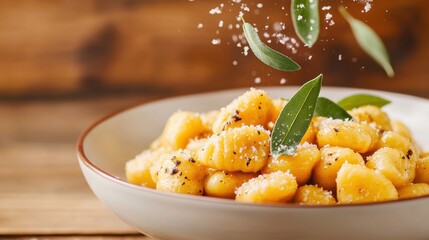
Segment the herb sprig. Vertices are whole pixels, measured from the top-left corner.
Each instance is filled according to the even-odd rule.
[[[349,24],[356,39],[360,47],[381,66],[389,77],[393,77],[395,74],[390,62],[388,53],[382,41],[375,31],[363,22],[353,17],[348,13],[344,7],[340,7],[339,11]]]
[[[362,94],[357,94],[346,97],[339,101],[338,104],[341,107],[346,110],[352,110],[350,109],[356,108],[367,105],[371,105],[376,106],[380,108],[392,102],[390,102],[390,101],[381,97],[369,94],[364,93]]]
[[[391,65],[388,53],[380,37],[366,24],[350,15],[344,7],[340,6],[338,10],[351,27],[354,36],[359,46],[384,69],[388,77],[394,77],[395,73]],[[291,0],[291,14],[293,26],[296,33],[299,38],[304,44],[310,48],[316,43],[319,35],[320,29],[319,0]],[[249,45],[256,57],[266,64],[278,70],[287,71],[298,71],[301,67],[295,61],[279,52],[272,49],[261,41],[255,28],[245,22],[243,26],[244,33]]]
[[[302,42],[310,48],[316,43],[319,33],[320,29],[320,25],[318,4],[318,0],[291,0],[291,13],[293,25],[296,33]]]
[[[274,126],[271,137],[271,152],[274,156],[285,155],[291,155],[295,154],[297,148],[310,125],[313,116],[318,116],[335,119],[344,120],[351,120],[354,118],[346,111],[358,107],[368,105],[372,105],[382,107],[390,103],[390,101],[374,95],[368,94],[357,94],[346,97],[339,101],[338,104],[327,98],[319,96],[322,83],[323,75],[320,75],[314,79],[309,81],[301,87],[283,108]]]
[[[293,155],[295,152],[298,145],[305,134],[311,122],[314,112],[318,97],[320,92],[323,75],[320,75],[303,85],[283,108],[275,124],[271,137],[271,153],[274,155]]]
[[[297,148],[310,125],[314,115],[336,119],[347,120],[351,120],[352,116],[346,111],[364,105],[373,105],[381,107],[391,102],[385,99],[369,94],[358,94],[347,97],[339,101],[338,104],[324,97],[319,97],[322,84],[323,74],[320,75],[304,84],[288,102],[282,110],[274,126],[271,136],[270,146],[271,152],[274,156],[295,154]],[[300,69],[300,66],[290,58],[277,51],[269,47],[261,41],[256,30],[251,24],[246,23],[244,21],[243,30],[250,47],[256,57],[266,64],[278,70],[287,71],[295,71]],[[363,48],[368,50],[369,44],[376,44],[377,48],[371,56],[378,59],[377,61],[385,67],[385,60],[379,57],[381,51],[385,50],[381,42],[368,26],[353,18],[341,8],[342,13],[349,22],[355,34],[360,33],[364,35],[358,42]],[[295,4],[291,11],[300,9],[300,14],[306,18],[302,25],[297,17],[296,12],[294,25],[300,38],[310,47],[314,44],[318,35],[318,31],[310,33],[306,31],[310,20],[319,16],[313,11],[303,11],[302,7],[315,1],[317,7],[317,1],[297,0],[293,0],[291,4]],[[393,76],[390,72],[390,70],[385,68],[389,76]],[[313,34],[310,38],[307,34]]]
[[[302,68],[294,61],[290,58],[279,52],[269,47],[261,41],[256,30],[252,25],[248,23],[244,23],[243,28],[245,36],[252,51],[256,57],[267,65],[268,65],[275,69],[283,71],[296,71]]]

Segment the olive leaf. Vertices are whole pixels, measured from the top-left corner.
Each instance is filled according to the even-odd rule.
[[[285,71],[296,71],[301,68],[298,64],[288,57],[277,51],[272,49],[265,44],[261,41],[256,30],[252,25],[248,23],[244,23],[243,28],[246,39],[252,51],[256,57],[266,64],[278,70]]]
[[[315,115],[318,116],[326,117],[330,118],[343,120],[352,119],[353,117],[347,113],[348,112],[334,102],[329,99],[323,97],[319,97],[317,101],[316,107],[315,110]]]
[[[271,152],[274,156],[283,155],[294,155],[298,145],[302,139],[310,125],[316,105],[317,100],[320,92],[323,75],[321,74],[314,79],[308,82],[301,87],[284,107],[281,112],[276,122],[272,132],[270,144]]]
[[[346,110],[350,110],[354,108],[356,108],[367,105],[371,105],[376,106],[380,108],[392,102],[390,101],[385,99],[374,95],[368,94],[356,94],[344,98],[338,102],[339,106]]]
[[[293,25],[296,33],[303,43],[307,45],[310,49],[317,40],[319,34],[320,28],[319,11],[318,4],[319,0],[291,0],[291,13]]]
[[[386,73],[389,77],[393,77],[395,73],[390,63],[389,56],[387,51],[382,41],[378,35],[367,25],[363,22],[354,18],[348,13],[344,7],[340,6],[339,11],[349,24],[356,39],[361,48],[370,56],[382,67],[383,67]]]

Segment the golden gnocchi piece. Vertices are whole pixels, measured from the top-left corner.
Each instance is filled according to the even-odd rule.
[[[199,195],[203,195],[204,189],[205,180],[207,173],[205,167],[198,163],[187,151],[180,150],[169,154],[167,158],[163,160],[161,167],[158,173],[158,180],[156,184],[156,189],[159,190],[171,192],[188,194]]]
[[[313,182],[327,190],[336,191],[336,182],[337,174],[341,167],[345,163],[363,165],[365,165],[365,162],[361,155],[355,151],[349,148],[337,147],[325,147],[321,149],[321,160],[318,162],[313,170]]]
[[[390,131],[387,131],[383,133],[381,137],[381,141],[379,143],[379,148],[387,147],[394,148],[399,150],[403,153],[409,156],[409,157],[416,158],[414,147],[409,139],[398,133]]]
[[[429,184],[423,183],[416,183],[414,184],[409,184],[399,188],[398,190],[399,198],[400,199],[414,198],[417,197],[429,195]]]
[[[200,151],[203,147],[206,142],[207,142],[207,138],[204,138],[200,139],[194,139],[189,142],[185,149],[189,151],[191,155],[195,158],[197,158],[198,151]]]
[[[297,185],[303,185],[308,182],[311,176],[312,171],[314,167],[320,159],[320,152],[316,145],[305,144],[298,147],[295,155],[291,156],[283,155],[276,157],[270,156],[266,165],[262,170],[262,173],[271,173],[279,171],[285,172],[289,172],[296,177]]]
[[[270,129],[272,129],[280,114],[285,105],[288,103],[288,100],[280,98],[276,98],[278,99],[272,99],[273,107],[270,120]]]
[[[217,134],[225,130],[232,128],[240,127],[243,125],[260,125],[266,128],[268,124],[271,119],[272,112],[274,107],[271,99],[265,91],[259,90],[251,89],[236,99],[229,105],[221,109],[220,113],[217,119],[213,124],[213,133]]]
[[[204,134],[205,130],[201,119],[199,115],[195,113],[182,111],[178,111],[169,118],[162,134],[161,145],[164,146],[170,147],[174,150],[182,149],[186,147],[186,146],[190,140],[195,138]]]
[[[423,157],[417,159],[416,164],[416,169],[414,182],[417,183],[425,183],[429,184],[429,155],[423,155]]]
[[[158,162],[160,162],[164,155],[168,154],[168,149],[163,148],[159,148],[156,150],[146,150],[144,151],[133,159],[127,162],[125,166],[125,171],[126,177],[128,182],[139,185],[145,186],[151,188],[155,188],[156,183],[152,176],[150,169]]]
[[[150,174],[150,168],[153,164],[153,159],[151,159],[152,151],[150,150],[145,150],[134,159],[127,162],[125,166],[125,171],[126,177],[128,182],[138,185],[145,186],[151,188],[155,188],[156,185],[152,178]]]
[[[355,118],[358,122],[365,123],[372,123],[376,124],[378,128],[384,131],[388,131],[392,130],[392,128],[390,120],[387,114],[384,112],[378,107],[370,105],[366,105],[368,106],[363,106],[349,111],[349,114]]]
[[[393,120],[391,121],[392,131],[400,134],[408,139],[412,139],[412,135],[411,132],[407,126],[402,122],[398,120]]]
[[[258,203],[282,203],[291,201],[297,189],[298,185],[295,178],[292,174],[278,171],[278,172],[267,174],[261,175],[246,182],[236,190],[236,200],[241,202]]]
[[[305,185],[300,187],[299,187],[296,192],[294,197],[294,201],[295,203],[312,205],[331,205],[336,204],[336,201],[332,194],[332,192],[324,190],[325,189],[312,185]]]
[[[310,124],[310,125],[303,137],[301,141],[300,140],[300,144],[309,143],[315,143],[316,136],[316,132],[314,128],[313,121]]]
[[[202,122],[203,126],[205,130],[208,134],[212,134],[212,131],[214,123],[217,119],[220,113],[220,111],[219,110],[215,110],[213,111],[207,112],[200,115]]]
[[[150,145],[149,149],[154,151],[155,150],[156,150],[163,147],[162,144],[163,146],[162,140],[162,136],[159,136],[158,138],[153,141]]]
[[[366,164],[367,167],[378,171],[386,177],[392,182],[395,187],[400,187],[413,182],[415,176],[416,162],[411,156],[405,154],[399,150],[393,148],[385,147],[376,151],[372,156],[368,157],[368,160]]]
[[[379,135],[377,131],[368,124],[359,123],[351,121],[343,121],[339,120],[325,119],[320,124],[320,129],[317,135],[317,139],[319,147],[322,147],[327,145],[332,146],[336,146],[350,148],[360,153],[364,153],[375,150],[376,147],[379,140]]]
[[[269,132],[265,130],[260,126],[243,126],[239,128],[232,128],[210,137],[207,140],[196,154],[197,160],[205,166],[231,172],[237,171],[248,172],[258,172],[265,164],[269,155],[269,141],[270,137]]]
[[[235,197],[235,190],[239,187],[245,182],[257,176],[258,175],[253,173],[233,172],[217,171],[208,176],[206,180],[205,187],[205,194],[208,196],[223,198],[227,198],[234,199]]]
[[[338,173],[336,181],[337,185],[337,199],[339,203],[351,204],[360,203],[364,203],[384,201],[394,200],[398,199],[398,193],[391,181],[381,174],[364,166],[348,164],[346,163],[341,168]]]

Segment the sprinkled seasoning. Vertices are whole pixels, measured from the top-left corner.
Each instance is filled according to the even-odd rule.
[[[246,161],[245,165],[246,163],[246,166],[250,166],[249,165],[252,159],[249,157],[245,156]]]
[[[212,42],[213,45],[217,45],[221,44],[221,39],[217,38],[219,39],[213,39]]]
[[[178,173],[179,172],[179,168],[178,170],[176,167],[172,169],[171,174],[172,175],[174,175]]]
[[[413,154],[413,152],[410,148],[407,152],[406,156],[409,161],[410,159]]]
[[[243,119],[239,117],[239,111],[237,110],[233,113],[232,118],[232,120],[235,122],[241,121]]]

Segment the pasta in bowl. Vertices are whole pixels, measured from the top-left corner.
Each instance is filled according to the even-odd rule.
[[[342,122],[328,118],[323,121],[314,118],[312,125],[315,131],[302,139],[312,139],[302,143],[294,156],[280,156],[276,158],[261,153],[249,162],[245,157],[237,164],[197,159],[213,153],[217,147],[202,150],[202,146],[209,146],[217,142],[227,143],[229,138],[221,139],[245,130],[249,135],[249,139],[257,136],[262,150],[271,126],[253,123],[243,126],[219,127],[219,133],[186,137],[186,144],[178,144],[172,154],[162,142],[151,144],[163,130],[166,120],[180,108],[201,120],[201,127],[214,126],[216,121],[209,121],[209,113],[203,121],[203,113],[226,106],[247,90],[234,90],[174,98],[138,106],[108,117],[96,123],[81,136],[78,145],[79,162],[86,179],[96,195],[123,220],[145,234],[161,239],[258,239],[265,238],[274,239],[295,238],[318,239],[386,239],[421,238],[429,235],[425,222],[429,213],[429,197],[392,201],[388,199],[379,199],[380,203],[367,204],[364,198],[357,201],[347,193],[352,188],[359,197],[361,186],[354,186],[345,192],[340,204],[337,193],[339,184],[336,175],[347,176],[351,174],[357,179],[376,180],[382,179],[394,193],[391,199],[413,197],[415,189],[424,189],[420,184],[417,175],[413,178],[414,185],[406,184],[401,187],[394,186],[410,180],[403,177],[395,178],[370,165],[371,160],[374,166],[385,164],[382,155],[401,155],[404,151],[390,141],[399,135],[407,139],[405,131],[393,130],[403,125],[408,126],[413,134],[412,141],[413,155],[417,157],[419,149],[428,149],[429,145],[425,137],[429,134],[424,117],[429,115],[429,104],[427,100],[399,94],[364,90],[324,87],[321,95],[337,100],[357,92],[375,93],[394,102],[382,109],[391,119],[398,119],[405,124],[390,121],[392,130],[377,130],[379,142],[374,146],[365,142],[359,149],[315,142],[319,137],[324,126],[329,128]],[[153,183],[147,187],[136,186],[127,182],[124,167],[127,161],[140,153],[146,147],[152,150],[144,152],[140,158],[151,155],[169,160],[151,163],[148,171],[134,181],[141,181],[149,176]],[[291,87],[263,89],[271,99],[292,96],[298,89]],[[254,186],[270,186],[270,182],[290,186],[260,198],[264,188],[254,188]],[[185,176],[198,184],[182,186]],[[214,196],[208,197],[174,193],[182,190],[186,193]],[[299,164],[295,165],[291,159],[300,157]],[[149,170],[157,164],[162,171]],[[201,170],[195,172],[189,169],[194,165]],[[151,189],[156,188],[161,179],[162,190]],[[301,168],[312,168],[305,175]],[[222,181],[231,183],[225,186],[217,184]],[[365,148],[371,149],[371,155],[364,152]],[[393,148],[393,153],[380,149]],[[356,120],[346,124],[362,124]],[[347,126],[337,126],[341,132]],[[238,198],[239,202],[224,198]],[[307,231],[308,226],[312,226],[313,231]],[[272,188],[265,188],[265,192],[270,192]],[[419,167],[416,160],[415,173]],[[418,159],[426,158],[423,153]],[[249,152],[255,151],[250,145]],[[222,154],[227,152],[224,146]],[[342,186],[349,186],[344,181]],[[349,140],[341,142],[350,144]],[[407,150],[404,155],[407,159]]]
[[[214,197],[231,198],[241,202],[264,203],[281,203],[292,202],[304,204],[368,203],[429,195],[429,153],[425,153],[417,144],[412,137],[411,131],[400,120],[390,120],[389,115],[379,107],[372,105],[365,105],[348,110],[352,119],[340,120],[318,116],[313,118],[294,154],[277,156],[270,151],[270,135],[274,125],[288,100],[279,98],[272,99],[264,90],[250,89],[224,107],[204,113],[177,111],[170,116],[161,135],[149,148],[132,160],[128,161],[125,168],[128,181],[135,184],[170,192]]]

